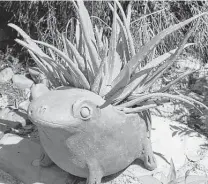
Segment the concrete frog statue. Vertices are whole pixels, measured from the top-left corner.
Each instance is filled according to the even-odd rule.
[[[106,101],[98,95],[90,91],[74,88],[49,91],[43,89],[44,93],[32,100],[28,109],[28,114],[29,118],[38,128],[41,143],[45,151],[41,161],[41,165],[49,165],[53,162],[61,168],[71,174],[77,176],[87,178],[87,184],[100,184],[102,177],[116,173],[128,167],[134,160],[139,159],[143,160],[145,168],[152,170],[156,168],[156,165],[152,150],[150,139],[148,136],[148,130],[147,121],[151,121],[143,117],[142,114],[126,114],[121,111],[117,110],[114,106],[110,105],[102,109],[98,108]]]

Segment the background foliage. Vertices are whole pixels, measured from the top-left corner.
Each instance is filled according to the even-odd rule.
[[[68,1],[4,1],[0,2],[0,7],[2,7],[8,12],[15,12],[9,21],[19,26],[29,34],[32,38],[42,40],[57,46],[60,45],[57,32],[62,32],[71,18],[76,16],[72,2]],[[182,21],[202,12],[208,11],[208,1],[131,1],[132,10],[131,23],[131,30],[133,34],[136,47],[138,49],[148,41],[155,35],[162,30],[175,23]],[[112,25],[112,13],[109,9],[106,1],[86,1],[85,4],[91,16],[93,16],[93,22],[103,27],[106,35],[110,36],[110,31],[108,27]],[[206,62],[208,56],[207,53],[207,42],[208,26],[205,20],[197,29],[196,34],[189,39],[198,43],[194,51],[189,50],[193,53],[197,53],[196,56]],[[168,36],[155,50],[155,54],[158,55],[171,50],[181,39],[189,28],[187,25],[186,27]],[[127,11],[127,8],[130,1],[120,1],[125,11]]]

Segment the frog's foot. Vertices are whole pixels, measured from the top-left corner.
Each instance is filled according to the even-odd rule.
[[[147,138],[146,144],[144,144],[143,160],[145,168],[149,170],[153,170],[157,167],[156,160],[153,153],[152,148],[151,142],[149,138]]]
[[[87,164],[88,166],[89,172],[89,176],[88,176],[86,184],[100,184],[101,182],[101,180],[103,176],[103,172],[100,166],[97,161],[97,160],[92,159],[94,160],[89,160]]]
[[[33,166],[37,166],[48,167],[52,165],[53,164],[55,164],[53,162],[45,152],[43,152],[40,157],[40,158],[33,161],[32,164]]]

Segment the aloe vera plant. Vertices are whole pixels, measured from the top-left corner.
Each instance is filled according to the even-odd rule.
[[[194,31],[199,22],[195,22],[207,13],[202,13],[177,24],[171,26],[159,33],[147,43],[136,53],[127,18],[119,2],[115,0],[113,5],[109,3],[109,7],[113,12],[113,23],[111,31],[111,38],[109,39],[103,34],[103,30],[96,26],[94,28],[87,10],[84,5],[83,1],[72,1],[77,12],[76,30],[69,33],[67,31],[59,35],[63,43],[63,48],[57,48],[50,44],[32,39],[19,27],[10,23],[8,25],[16,30],[22,36],[24,40],[16,39],[16,42],[28,49],[31,56],[35,61],[40,70],[47,78],[49,82],[50,88],[54,89],[60,86],[72,86],[77,88],[81,88],[93,91],[103,97],[107,101],[99,108],[103,108],[111,104],[115,106],[120,110],[129,113],[141,112],[150,108],[156,107],[159,103],[154,103],[154,99],[164,100],[163,98],[175,99],[196,107],[200,106],[206,109],[208,109],[205,105],[187,96],[165,93],[169,88],[181,79],[194,71],[188,71],[177,79],[172,81],[161,89],[152,93],[149,90],[152,86],[174,62],[183,50],[195,43],[187,43],[188,39]],[[145,66],[141,65],[146,57],[157,45],[163,39],[170,34],[191,22],[195,25],[186,35],[177,48],[156,58],[147,62]],[[117,12],[118,8],[121,13],[121,17]]]

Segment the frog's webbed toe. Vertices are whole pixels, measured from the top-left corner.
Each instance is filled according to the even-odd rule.
[[[43,149],[40,157],[40,158],[33,161],[32,164],[34,166],[51,167],[50,166],[54,164],[54,162],[52,161],[44,150]]]
[[[94,160],[89,160],[87,163],[89,171],[89,176],[88,176],[86,184],[100,184],[101,182],[101,180],[103,176],[103,172],[100,165],[99,165],[98,161],[93,159]]]

